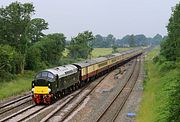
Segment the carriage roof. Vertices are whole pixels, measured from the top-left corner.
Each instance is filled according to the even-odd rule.
[[[81,68],[86,67],[88,66],[96,63],[96,61],[92,60],[85,60],[87,61],[77,62],[79,63],[75,63],[73,64],[81,67]]]

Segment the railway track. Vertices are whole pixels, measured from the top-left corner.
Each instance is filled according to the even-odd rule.
[[[29,117],[34,115],[34,114],[39,112],[47,107],[48,106],[37,106],[34,104],[32,105],[31,105],[17,112],[6,117],[1,120],[0,121],[0,122],[4,122],[8,121],[12,122],[17,121],[19,122],[24,121],[29,118]]]
[[[82,91],[82,89],[85,89],[83,88],[82,88],[65,97],[51,105],[47,106],[46,108],[39,111],[30,116],[29,116],[22,121],[28,121],[32,122],[37,121],[41,121],[41,120],[55,109],[60,106],[63,106],[65,104],[77,95]]]
[[[45,118],[40,121],[42,122],[46,122],[50,120],[55,116],[57,116],[55,115],[59,113],[57,112],[64,111],[65,109],[66,113],[64,113],[63,117],[58,119],[58,121],[62,121],[66,119],[69,114],[75,109],[76,109],[76,108],[80,103],[84,101],[87,96],[97,87],[95,86],[98,86],[108,74],[105,75],[100,78],[99,78],[97,82],[93,82],[90,86],[91,87],[93,88],[89,88],[92,90],[88,90],[86,89],[90,87],[89,86],[84,89],[81,92],[81,94],[78,94],[64,103],[63,105],[58,107],[47,116]],[[66,108],[69,108],[68,106],[70,105],[71,106],[73,104],[77,104],[71,108],[70,109],[70,111],[66,111]]]
[[[0,105],[0,109],[2,109],[9,106],[13,104],[21,101],[32,96],[31,95],[30,93],[26,95],[21,97],[14,100],[12,100],[4,104]]]
[[[97,122],[105,122],[103,121],[110,122],[115,121],[123,107],[132,91],[133,88],[138,78],[140,69],[140,60],[138,57],[137,61],[136,66],[135,66],[131,75],[128,79],[126,83],[120,91],[114,98],[109,105],[110,106],[107,106],[103,112],[103,113],[100,114],[96,121]]]
[[[31,94],[27,94],[27,95],[21,97],[17,99],[10,101],[9,102],[4,104],[0,106],[0,120],[5,117],[11,115],[13,113],[17,112],[25,107],[26,107],[33,104],[32,100],[31,99]]]

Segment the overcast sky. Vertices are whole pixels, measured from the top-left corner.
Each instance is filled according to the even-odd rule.
[[[166,36],[167,32],[166,27],[168,23],[168,20],[171,14],[171,7],[175,6],[180,0],[17,0],[23,2],[31,2],[35,5],[36,14],[32,17],[44,18],[49,24],[49,28],[45,33],[50,33],[59,32],[64,33],[68,38],[76,36],[80,32],[87,30],[91,31],[95,34],[100,34],[104,36],[109,34],[113,34],[117,38],[121,38],[127,34],[144,34],[149,37],[151,37],[158,33]],[[2,6],[6,6],[15,0],[1,0],[0,5]]]

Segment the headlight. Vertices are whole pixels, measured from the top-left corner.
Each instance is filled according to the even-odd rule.
[[[34,83],[32,83],[32,86],[34,86]]]
[[[51,86],[49,82],[48,86],[50,87]]]
[[[34,92],[34,88],[32,88],[32,92]]]
[[[51,89],[49,87],[48,90],[49,94],[51,91]]]

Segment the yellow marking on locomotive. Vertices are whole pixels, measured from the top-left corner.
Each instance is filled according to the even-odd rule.
[[[34,93],[37,94],[48,94],[49,92],[48,91],[48,87],[40,86],[35,86],[34,89]]]

